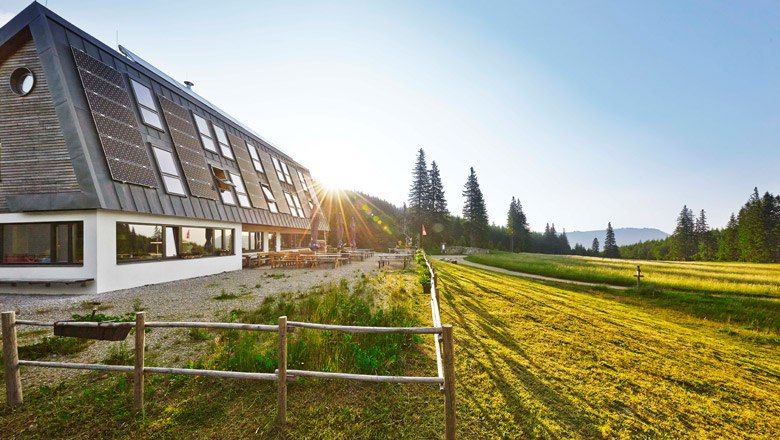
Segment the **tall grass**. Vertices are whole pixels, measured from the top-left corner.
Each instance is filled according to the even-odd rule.
[[[342,325],[404,327],[418,325],[410,306],[400,301],[383,301],[380,292],[363,278],[351,286],[345,281],[316,287],[304,294],[285,293],[265,298],[260,306],[252,310],[238,309],[231,311],[228,319],[232,322],[276,324],[279,316],[287,316],[289,320]],[[398,371],[399,361],[405,350],[422,339],[415,335],[393,334],[355,334],[307,329],[298,329],[288,336],[288,367],[294,369],[380,374],[386,374]],[[232,331],[224,331],[214,342],[213,354],[203,363],[210,368],[255,372],[272,372],[278,365],[276,336],[257,332]]]
[[[572,280],[628,286],[635,285],[636,266],[640,265],[644,276],[642,280],[643,284],[681,291],[780,297],[780,264],[721,263],[709,262],[682,262],[606,259],[602,258],[521,253],[517,254],[499,252],[490,254],[474,255],[465,258],[470,261],[516,271]]]

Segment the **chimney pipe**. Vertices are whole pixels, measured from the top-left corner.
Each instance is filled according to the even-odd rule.
[[[188,80],[186,80],[185,79],[184,84],[188,90],[192,90],[192,88],[194,85],[194,83]]]

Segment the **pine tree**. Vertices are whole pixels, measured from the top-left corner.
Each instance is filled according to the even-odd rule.
[[[697,250],[693,212],[685,205],[678,217],[676,228],[672,236],[671,249],[672,258],[679,260],[691,260],[695,254]]]
[[[696,219],[694,227],[694,233],[697,243],[697,248],[696,259],[703,261],[709,261],[713,259],[715,251],[714,247],[712,231],[710,229],[707,223],[705,210],[702,209],[698,218]]]
[[[522,206],[519,200],[512,196],[507,218],[507,230],[510,237],[510,250],[513,252],[520,252],[527,249],[529,231],[527,221],[525,215],[522,210]]]
[[[738,261],[740,257],[740,253],[738,237],[738,224],[734,213],[732,213],[725,229],[722,233],[721,239],[719,243],[718,259],[721,261]]]
[[[594,256],[598,256],[600,253],[600,245],[598,239],[594,237],[590,251]]]
[[[565,254],[570,254],[572,250],[564,229],[560,236],[558,238],[558,252],[556,253],[567,255]]]
[[[463,209],[463,216],[467,223],[471,246],[479,246],[483,244],[488,227],[488,217],[486,207],[482,193],[479,187],[478,179],[472,166],[464,188],[463,195],[465,198]]]
[[[606,235],[604,243],[604,256],[607,258],[620,258],[620,254],[618,246],[617,247],[614,231],[611,225],[611,222],[608,222],[608,226],[606,231]]]
[[[432,161],[429,173],[430,181],[429,193],[430,203],[430,211],[434,221],[443,223],[445,218],[449,213],[439,169],[435,161]]]
[[[408,206],[409,214],[409,222],[408,226],[411,230],[412,237],[416,237],[420,234],[422,226],[428,219],[430,212],[430,181],[428,173],[426,159],[424,150],[420,147],[412,175],[413,179],[409,194],[409,202]]]

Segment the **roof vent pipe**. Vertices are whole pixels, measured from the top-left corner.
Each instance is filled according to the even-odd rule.
[[[186,80],[185,79],[184,84],[188,90],[192,90],[192,88],[194,85],[194,83],[190,81]]]

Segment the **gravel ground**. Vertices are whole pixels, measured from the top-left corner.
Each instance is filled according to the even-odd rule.
[[[100,302],[100,312],[109,315],[121,315],[141,308],[147,312],[147,321],[223,321],[230,310],[237,308],[250,309],[259,305],[266,296],[282,292],[305,291],[314,286],[343,279],[354,280],[362,273],[371,274],[377,271],[375,257],[362,262],[353,262],[338,268],[296,269],[249,269],[92,295],[70,295],[66,296],[36,295],[0,295],[0,311],[16,310],[18,319],[53,322],[59,320],[71,319],[71,315],[91,313],[92,302]],[[209,341],[193,341],[188,335],[188,329],[154,329],[146,335],[147,359],[158,366],[180,367],[188,360],[197,357],[198,352],[208,347]],[[24,387],[46,384],[55,384],[64,378],[87,373],[77,370],[22,368],[22,381]],[[100,363],[119,342],[94,341],[85,351],[60,359],[55,356],[44,359],[72,362]],[[50,327],[18,326],[17,331],[20,346],[31,344],[52,333]],[[221,293],[232,293],[246,295],[240,299],[214,300]],[[132,337],[128,336],[126,345],[132,348]],[[41,329],[49,330],[42,335]]]

